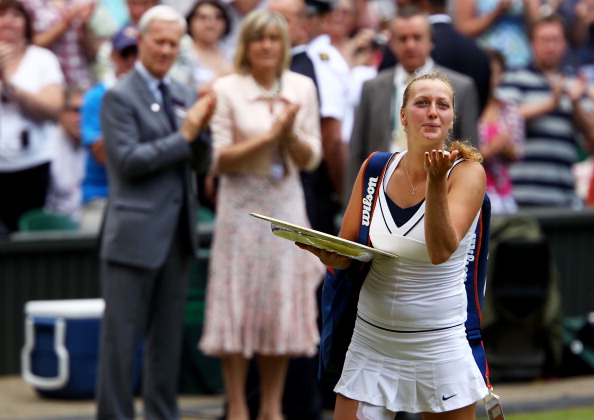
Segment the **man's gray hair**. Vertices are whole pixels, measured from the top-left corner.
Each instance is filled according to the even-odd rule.
[[[155,5],[143,14],[139,22],[139,32],[144,36],[147,32],[151,23],[155,20],[161,20],[179,23],[183,30],[184,34],[187,30],[187,23],[184,17],[174,8],[166,5]]]

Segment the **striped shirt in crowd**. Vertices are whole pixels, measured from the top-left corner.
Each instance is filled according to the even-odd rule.
[[[576,194],[572,166],[577,162],[580,143],[580,135],[573,121],[573,106],[567,94],[562,93],[556,110],[526,121],[524,157],[511,165],[510,172],[513,184],[513,196],[519,206],[580,206],[580,200]],[[520,104],[537,103],[550,99],[552,92],[549,80],[532,65],[522,69],[505,73],[497,92],[498,97]],[[582,101],[585,109],[593,110],[594,106],[586,96]],[[572,83],[572,79],[567,77],[566,84]]]

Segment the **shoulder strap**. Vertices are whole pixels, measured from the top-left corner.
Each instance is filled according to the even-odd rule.
[[[455,166],[462,162],[468,160],[463,158],[457,158],[459,159],[455,160],[451,168],[448,171],[447,176],[448,180],[451,173]]]
[[[489,371],[484,349],[481,331],[482,311],[487,273],[490,232],[490,227],[491,209],[489,197],[486,193],[484,199],[481,209],[478,222],[475,231],[475,241],[467,256],[466,275],[465,285],[467,296],[467,319],[465,323],[467,337],[469,341],[475,360],[481,372],[487,381],[489,377]]]
[[[386,152],[374,152],[366,161],[362,186],[362,192],[361,223],[359,229],[357,242],[365,245],[369,245],[369,229],[373,212],[378,195],[377,191],[382,182],[386,167],[394,154]]]

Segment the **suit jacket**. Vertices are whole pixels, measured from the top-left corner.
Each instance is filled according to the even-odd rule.
[[[432,39],[434,47],[431,53],[432,58],[440,65],[468,76],[473,79],[477,91],[479,102],[479,116],[484,108],[487,99],[490,86],[490,61],[488,56],[484,50],[478,46],[475,40],[457,31],[451,23],[441,22],[432,23],[433,36]],[[396,57],[388,45],[384,51],[379,70],[387,69],[396,65],[397,61]]]
[[[314,83],[317,89],[318,86],[314,66],[306,51],[302,51],[293,55],[290,66],[290,70],[303,75],[310,77]]]
[[[490,85],[490,61],[488,56],[485,51],[478,46],[475,40],[457,31],[451,23],[437,22],[432,25],[434,34],[433,38],[434,48],[432,52],[432,57],[438,64],[468,76],[472,78],[476,86],[479,102],[481,113],[486,103]]]
[[[351,139],[349,144],[350,152],[348,168],[345,178],[345,191],[351,191],[362,163],[373,151],[389,152],[392,139],[392,127],[393,103],[392,96],[395,72],[395,67],[381,71],[378,76],[364,83],[359,104],[355,112],[355,119]],[[444,74],[451,82],[455,91],[455,115],[453,133],[453,138],[469,140],[476,148],[478,145],[478,132],[477,128],[478,114],[478,100],[473,81],[467,76],[441,66],[435,66],[434,71]]]
[[[139,72],[134,69],[105,94],[101,118],[104,132],[110,193],[101,236],[100,257],[109,261],[154,270],[164,264],[180,221],[188,234],[187,241],[195,254],[197,243],[195,213],[195,195],[192,189],[190,162],[194,158],[197,169],[207,170],[209,162],[211,143],[208,135],[200,134],[200,138],[193,143],[187,143],[178,131],[173,131],[162,106],[157,107],[155,98]],[[188,86],[172,81],[170,87],[176,107],[177,126],[181,126],[185,112],[196,100],[195,90]]]

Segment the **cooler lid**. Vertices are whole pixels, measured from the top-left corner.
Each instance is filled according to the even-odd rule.
[[[29,301],[25,303],[25,315],[44,317],[84,318],[101,317],[104,309],[104,301],[100,298],[94,299],[77,299],[55,300],[47,300]]]

